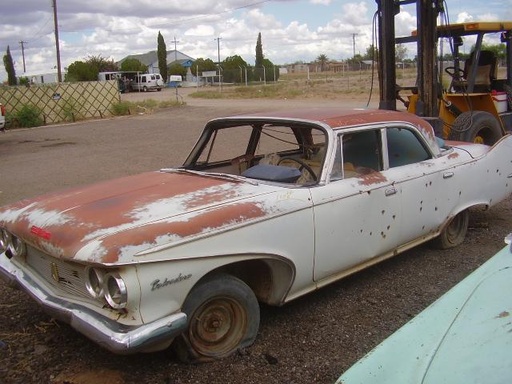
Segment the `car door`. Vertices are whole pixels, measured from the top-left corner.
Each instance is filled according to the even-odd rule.
[[[422,242],[424,237],[436,231],[440,225],[452,211],[459,201],[459,190],[456,184],[455,169],[448,169],[445,160],[434,156],[416,128],[411,126],[394,124],[386,127],[385,144],[385,162],[387,156],[388,164],[385,173],[389,179],[394,180],[397,193],[400,197],[401,205],[401,229],[398,240],[400,244],[409,247],[418,242]]]
[[[339,278],[345,271],[357,265],[371,262],[374,258],[391,250],[397,245],[400,231],[401,204],[400,199],[392,180],[384,176],[383,171],[382,145],[381,128],[369,129],[340,134],[337,138],[336,155],[332,163],[329,182],[325,185],[320,185],[311,189],[311,193],[314,206],[315,228],[315,256],[314,281]]]

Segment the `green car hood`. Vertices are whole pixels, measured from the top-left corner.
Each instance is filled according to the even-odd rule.
[[[439,384],[444,383],[450,384],[493,383],[500,384],[512,382],[512,250],[507,246],[412,320],[379,345],[342,375],[336,384],[375,383]]]

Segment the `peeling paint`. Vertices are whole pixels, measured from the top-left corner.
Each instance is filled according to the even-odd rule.
[[[376,184],[383,183],[387,182],[387,178],[380,172],[371,172],[373,173],[366,174],[360,177],[359,185],[371,185]]]

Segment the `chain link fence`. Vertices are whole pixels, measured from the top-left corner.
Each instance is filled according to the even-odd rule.
[[[112,106],[120,101],[120,96],[116,79],[111,81],[100,81],[69,83],[37,84],[28,86],[0,87],[0,102],[6,107],[11,126],[16,126],[16,113],[27,105],[37,108],[45,124],[57,123],[67,121],[73,121],[91,118],[103,117],[112,115]]]

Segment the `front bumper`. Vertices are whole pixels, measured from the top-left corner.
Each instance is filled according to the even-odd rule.
[[[22,270],[13,265],[5,255],[0,253],[0,279],[4,280],[10,287],[21,289],[26,292],[38,302],[43,308],[48,313],[53,317],[69,324],[76,330],[103,347],[115,353],[122,354],[127,354],[155,349],[162,345],[169,344],[178,335],[185,330],[187,323],[186,314],[182,313],[173,314],[150,323],[138,326],[127,326],[107,318],[80,304],[72,303],[57,297],[52,296],[42,285],[38,283]]]

